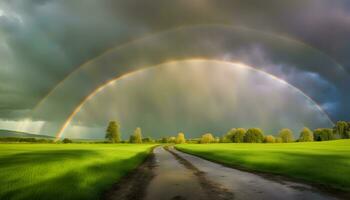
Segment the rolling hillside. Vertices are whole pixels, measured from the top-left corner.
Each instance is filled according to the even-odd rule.
[[[33,134],[22,132],[8,130],[4,130],[0,129],[0,137],[9,137],[26,138],[32,138],[49,139],[54,139],[54,137],[45,135],[41,135]]]

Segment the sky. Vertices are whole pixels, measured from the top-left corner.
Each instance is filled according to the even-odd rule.
[[[333,121],[342,120],[350,120],[350,76],[350,3],[346,0],[298,0],[290,1],[268,0],[221,0],[217,1],[201,0],[188,1],[184,0],[173,1],[167,0],[145,0],[141,2],[136,0],[120,1],[105,0],[71,1],[36,0],[2,0],[0,4],[0,129],[25,129],[31,132],[37,132],[54,135],[77,105],[97,87],[107,81],[133,71],[171,61],[199,58],[243,63],[278,77],[298,88],[317,102]],[[79,67],[86,62],[85,67]]]
[[[246,128],[259,127],[269,134],[277,134],[279,130],[285,127],[290,127],[293,131],[298,132],[305,126],[312,128],[333,126],[326,114],[296,88],[263,72],[243,65],[219,61],[205,60],[196,59],[169,63],[135,72],[110,83],[83,104],[63,133],[62,137],[77,138],[85,137],[90,138],[101,138],[110,119],[112,119],[120,123],[123,139],[127,139],[136,127],[141,127],[145,136],[156,138],[164,136],[173,136],[182,131],[189,137],[197,137],[206,132],[222,135],[233,127],[241,127]]]

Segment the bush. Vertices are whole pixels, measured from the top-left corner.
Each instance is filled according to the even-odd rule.
[[[315,142],[316,141],[326,141],[336,139],[336,135],[334,133],[332,129],[324,128],[318,128],[320,129],[315,129],[313,134]]]
[[[193,139],[188,139],[186,142],[189,144],[200,144],[200,142],[201,138],[195,138]]]
[[[185,136],[184,133],[180,132],[180,134],[179,132],[175,141],[176,144],[182,144],[186,142]]]
[[[176,137],[170,137],[166,140],[168,140],[167,143],[176,143]]]
[[[275,143],[282,143],[283,142],[281,137],[275,137]]]
[[[232,140],[234,140],[232,141],[236,143],[240,143],[244,142],[244,137],[246,133],[246,130],[243,128],[237,128],[235,132]]]
[[[67,143],[72,143],[73,141],[67,138],[65,138],[61,141],[66,144]]]
[[[203,135],[202,136],[200,142],[201,143],[211,143],[215,142],[215,139],[211,133],[207,133]]]
[[[130,136],[129,142],[132,143],[142,143],[142,133],[141,128],[137,127],[134,132],[134,134]]]
[[[168,141],[169,140],[165,137],[162,138],[158,141],[161,143],[167,143]]]
[[[233,128],[230,130],[224,135],[222,136],[224,137],[220,138],[220,142],[223,143],[229,143],[233,141],[234,135],[236,131],[236,130],[237,129]]]
[[[287,143],[295,141],[294,140],[293,132],[289,129],[282,129],[281,131],[280,129],[279,136],[282,140],[283,143]]]
[[[266,137],[265,135],[264,142],[265,143],[275,143],[275,137],[271,135],[267,135]]]
[[[244,142],[249,143],[262,143],[264,139],[264,136],[262,130],[258,128],[251,128],[250,130],[249,128],[244,137]]]
[[[152,143],[155,141],[153,140],[149,137],[144,137],[146,138],[142,138],[142,143]]]
[[[224,136],[226,135],[222,136],[219,140],[220,143],[231,143],[232,141],[232,140],[226,137]]]
[[[300,135],[299,140],[297,141],[302,142],[309,142],[314,141],[314,137],[312,131],[309,129],[305,127],[304,127],[301,132]]]

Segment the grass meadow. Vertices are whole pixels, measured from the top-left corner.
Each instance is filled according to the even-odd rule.
[[[202,157],[206,159],[214,161],[231,166],[243,169],[278,174],[313,183],[319,184],[349,191],[350,189],[350,140],[333,140],[335,141],[319,142],[291,143],[259,144],[236,143],[216,144],[188,144],[176,145],[176,148],[182,151]]]
[[[34,200],[47,199],[53,200],[60,199],[99,199],[103,191],[107,189],[125,174],[139,165],[144,159],[150,151],[153,145],[113,144],[0,144],[0,199],[4,200],[7,199],[36,199]]]

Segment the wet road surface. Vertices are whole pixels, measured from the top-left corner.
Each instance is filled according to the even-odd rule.
[[[162,147],[158,147],[154,149],[152,160],[147,163],[143,166],[141,171],[128,178],[126,183],[120,183],[118,188],[109,192],[105,199],[124,200],[216,200],[226,200],[230,199],[239,200],[272,200],[276,199],[291,200],[324,200],[339,199],[339,198],[308,185],[285,180],[282,178],[274,179],[252,173],[231,168],[191,155],[181,152],[171,147],[166,149]],[[142,179],[141,177],[147,177]]]
[[[337,199],[337,198],[324,193],[308,185],[284,180],[274,180],[251,173],[231,168],[191,155],[172,149],[177,154],[194,165],[199,170],[205,174],[208,180],[212,180],[226,188],[234,194],[234,199],[239,200],[257,199],[262,200],[280,199],[287,200],[303,200],[301,199],[310,200],[314,199],[316,200]]]

